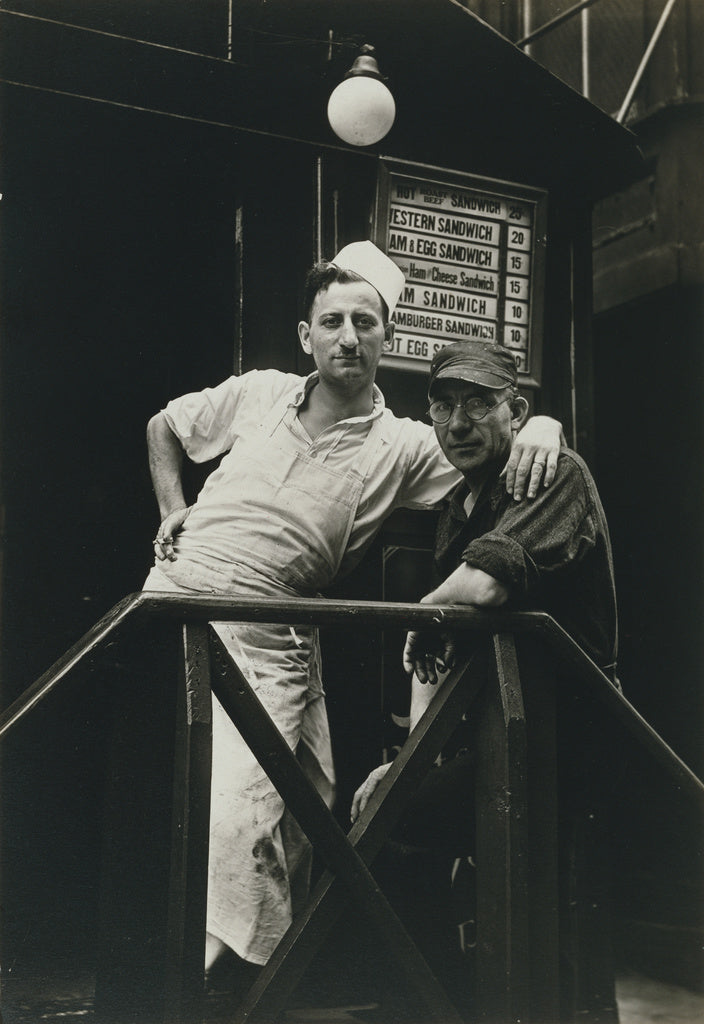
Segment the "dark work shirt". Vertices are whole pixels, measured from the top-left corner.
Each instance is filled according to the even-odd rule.
[[[446,578],[463,562],[486,572],[508,588],[510,596],[505,608],[513,610],[542,610],[550,614],[601,668],[608,668],[611,676],[617,653],[617,620],[612,555],[607,524],[596,486],[582,458],[564,447],[559,454],[556,476],[549,488],[540,488],[537,498],[516,502],[506,493],[503,481],[493,477],[484,484],[468,518],[463,507],[469,491],[464,480],[451,495],[439,521],[436,545],[436,567],[442,580]]]

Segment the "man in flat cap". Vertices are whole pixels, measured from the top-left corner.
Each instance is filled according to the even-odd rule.
[[[459,475],[440,450],[431,427],[392,415],[373,379],[385,344],[394,336],[391,316],[405,281],[399,268],[368,240],[348,245],[330,262],[317,263],[308,274],[304,298],[305,319],[297,325],[301,345],[317,367],[307,378],[270,370],[254,370],[199,393],[174,400],[150,420],[147,434],[152,477],[162,520],[154,542],[156,561],[144,589],[262,597],[316,595],[358,562],[386,517],[397,507],[432,508],[456,483]],[[285,811],[280,797],[217,701],[213,701],[212,799],[207,924],[206,969],[213,983],[226,964],[251,965],[250,975],[266,962],[290,923],[297,897],[306,893],[310,847],[300,829]],[[322,685],[317,631],[311,627],[220,623],[214,626],[327,803],[333,803],[334,775]],[[511,472],[524,478],[535,452],[549,482],[559,445],[559,424],[541,417],[526,447],[527,459],[514,459]],[[197,463],[224,456],[192,506],[187,505],[181,483],[182,452]],[[535,491],[541,468],[527,482]]]
[[[467,604],[479,608],[539,609],[549,612],[616,684],[617,622],[612,556],[607,523],[595,484],[582,458],[564,446],[559,453],[555,478],[548,489],[541,489],[533,501],[517,503],[507,495],[500,476],[527,415],[527,403],[518,393],[516,363],[510,351],[497,345],[463,341],[440,349],[432,360],[428,387],[429,411],[441,449],[463,477],[445,503],[438,525],[435,554],[438,585],[421,600],[429,604]],[[474,770],[476,755],[470,723],[462,723],[450,747],[458,752],[432,769],[412,799],[395,834],[396,839],[415,848],[445,853],[450,859],[474,855]],[[433,697],[435,684],[455,660],[455,638],[432,631],[409,632],[403,654],[403,666],[412,677],[410,724],[412,730]],[[407,883],[409,903],[419,905],[416,894],[422,891],[434,907],[418,931],[436,953],[439,943],[432,928],[446,894],[434,887],[424,868],[422,885]],[[351,810],[355,821],[390,766],[386,764],[374,770],[356,792]],[[399,861],[395,860],[388,876],[402,887]],[[601,995],[613,1005],[613,987]],[[407,857],[406,870],[415,870]]]

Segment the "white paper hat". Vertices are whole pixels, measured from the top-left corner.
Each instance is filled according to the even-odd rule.
[[[386,302],[390,316],[395,308],[405,284],[405,277],[400,268],[371,241],[361,241],[348,244],[330,261],[341,269],[353,271],[374,287]]]

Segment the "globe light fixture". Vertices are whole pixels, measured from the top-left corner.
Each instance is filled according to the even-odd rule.
[[[374,47],[365,44],[342,82],[335,88],[330,97],[327,110],[329,123],[337,136],[345,142],[357,146],[369,146],[383,139],[393,125],[396,110],[393,95],[384,83],[377,64]]]

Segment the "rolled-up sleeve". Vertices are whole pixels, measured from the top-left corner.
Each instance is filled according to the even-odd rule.
[[[231,448],[234,441],[233,426],[238,406],[246,389],[246,379],[232,376],[214,388],[207,388],[200,392],[190,393],[169,402],[163,412],[171,430],[176,434],[189,458],[195,462],[204,462],[217,457]]]
[[[253,370],[238,376],[232,376],[213,388],[187,394],[168,403],[163,412],[170,428],[179,439],[186,453],[193,462],[200,463],[216,458],[231,449],[240,434],[255,427],[280,396],[302,381],[297,375],[284,374],[275,370]]]
[[[509,588],[513,596],[529,594],[539,583],[541,578],[583,558],[596,544],[597,526],[589,481],[582,470],[582,465],[570,453],[561,454],[555,479],[549,489],[542,489],[536,499],[517,502],[501,497],[504,508],[493,530],[470,542],[462,553],[463,560],[469,565],[484,571]]]

